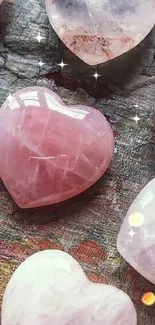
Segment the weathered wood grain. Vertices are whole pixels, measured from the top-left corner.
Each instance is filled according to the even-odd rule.
[[[38,85],[46,86],[56,91],[68,103],[84,103],[95,106],[105,114],[113,127],[116,139],[116,152],[112,163],[108,171],[101,180],[85,193],[71,200],[60,205],[41,209],[26,211],[21,210],[15,205],[1,183],[0,188],[0,297],[2,298],[5,286],[13,271],[20,262],[32,253],[41,249],[57,247],[70,253],[80,261],[89,277],[95,281],[103,281],[116,285],[127,292],[134,301],[138,314],[138,325],[155,325],[155,307],[144,307],[140,300],[142,294],[147,291],[154,290],[153,286],[134,271],[118,254],[116,248],[116,238],[122,220],[134,198],[142,188],[155,174],[154,159],[155,155],[154,150],[154,106],[155,84],[155,30],[135,49],[115,60],[103,66],[90,67],[83,63],[68,51],[61,43],[49,24],[43,0],[16,0],[12,4],[4,2],[0,8],[0,105],[9,94],[25,86]],[[62,72],[58,65],[63,57],[68,65]],[[97,70],[101,76],[96,84],[92,74]],[[137,114],[141,119],[137,124],[131,119]],[[36,37],[40,33],[44,37],[40,43],[37,42]],[[44,63],[43,68],[39,67],[38,63],[41,59]]]

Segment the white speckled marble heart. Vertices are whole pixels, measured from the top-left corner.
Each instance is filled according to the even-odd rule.
[[[103,284],[95,284],[89,281],[79,264],[68,254],[58,250],[47,250],[35,254],[28,258],[25,262],[20,265],[13,275],[5,291],[2,308],[2,325],[80,325],[137,325],[136,311],[129,297],[123,292],[115,287]]]

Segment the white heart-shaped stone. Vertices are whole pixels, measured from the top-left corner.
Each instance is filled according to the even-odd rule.
[[[91,65],[96,65],[112,59],[126,52],[138,44],[149,32],[153,26],[155,21],[155,4],[154,0],[99,0],[95,1],[89,0],[59,0],[55,1],[51,0],[45,0],[47,13],[52,26],[60,38],[70,50],[85,62]]]
[[[79,264],[68,254],[58,250],[47,250],[35,254],[30,257],[20,265],[13,275],[5,291],[2,308],[2,325],[80,325],[137,325],[136,311],[129,297],[123,292],[115,287],[103,284],[95,284],[89,281]]]
[[[155,179],[147,184],[136,198],[129,209],[120,230],[117,241],[117,246],[118,250],[125,260],[130,264],[142,275],[151,282],[155,284]]]

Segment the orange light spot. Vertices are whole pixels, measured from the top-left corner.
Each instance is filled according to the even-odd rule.
[[[144,305],[150,306],[154,304],[155,302],[155,297],[154,293],[150,292],[148,292],[143,295],[141,301],[142,299],[143,304],[146,304]]]
[[[135,227],[141,227],[144,223],[144,216],[143,214],[139,212],[136,212],[130,215],[128,220],[130,225],[130,226]]]

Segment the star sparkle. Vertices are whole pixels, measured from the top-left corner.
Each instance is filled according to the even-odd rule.
[[[7,98],[7,100],[11,101],[13,97],[10,92]]]
[[[99,75],[97,71],[93,74],[95,75],[91,75],[96,79],[97,82],[97,79],[102,75]]]
[[[42,39],[46,38],[42,36],[41,35],[40,31],[39,34],[34,38],[37,39],[38,42],[40,43]]]
[[[41,68],[44,64],[41,60],[38,62],[38,64]]]
[[[137,115],[136,113],[136,116],[132,118],[130,118],[136,122],[136,125],[138,123],[140,119]]]
[[[131,238],[132,241],[133,236],[137,234],[138,233],[135,233],[132,229],[132,227],[128,233],[127,233]]]
[[[63,58],[62,60],[58,65],[61,67],[62,71],[64,67],[68,65],[69,64],[64,63]]]

